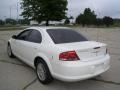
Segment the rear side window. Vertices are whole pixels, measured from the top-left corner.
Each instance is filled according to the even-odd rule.
[[[55,44],[66,43],[76,42],[87,41],[87,39],[79,33],[73,30],[65,29],[48,29],[47,31],[50,36],[54,42]]]
[[[26,30],[22,32],[17,36],[18,41],[19,40],[25,40],[28,35],[30,34],[31,30]]]
[[[42,39],[41,33],[37,30],[32,30],[32,31],[28,37],[27,36],[27,41],[33,42],[36,43],[41,43]]]

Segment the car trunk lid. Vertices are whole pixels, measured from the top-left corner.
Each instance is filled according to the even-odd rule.
[[[106,54],[106,44],[98,42],[92,41],[85,41],[83,42],[70,43],[64,44],[59,44],[60,47],[63,47],[69,51],[73,51],[74,50],[77,54],[81,61],[88,61],[97,59],[101,57],[104,57]]]

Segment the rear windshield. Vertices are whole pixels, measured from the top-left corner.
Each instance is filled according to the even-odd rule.
[[[56,44],[67,43],[76,42],[87,41],[87,39],[79,33],[73,30],[69,29],[48,29],[47,31],[50,36],[54,42]]]

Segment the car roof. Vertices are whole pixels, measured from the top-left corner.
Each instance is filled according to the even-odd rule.
[[[67,27],[60,27],[48,26],[35,26],[33,27],[33,26],[26,29],[36,29],[41,31],[41,30],[54,29],[70,29]]]

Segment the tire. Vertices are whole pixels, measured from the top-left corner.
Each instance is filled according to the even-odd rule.
[[[39,60],[36,65],[36,73],[39,80],[42,84],[48,84],[53,81],[53,79],[50,72],[48,67],[46,63],[42,60]]]
[[[13,53],[12,54],[12,50],[10,44],[8,44],[7,47],[7,53],[10,58],[14,58],[15,57]]]

